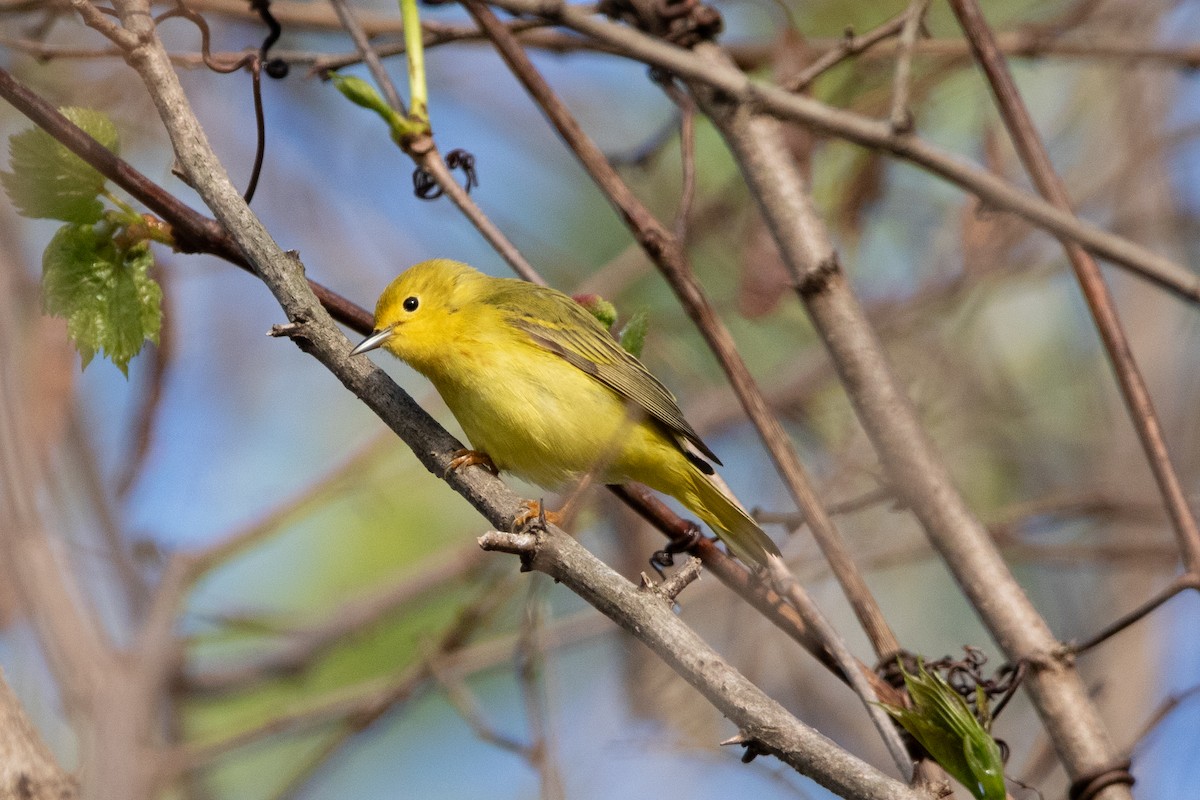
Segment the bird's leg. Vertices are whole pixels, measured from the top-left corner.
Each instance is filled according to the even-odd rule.
[[[464,448],[456,451],[452,454],[452,459],[444,472],[444,477],[463,468],[474,465],[483,467],[494,475],[498,475],[499,471],[489,455],[484,452]]]
[[[686,552],[698,542],[701,537],[701,532],[699,526],[689,521],[688,528],[684,536],[678,539],[671,539],[664,548],[654,552],[650,558],[650,564],[662,578],[664,574],[664,568],[674,566],[674,556]]]
[[[523,511],[514,518],[513,527],[514,531],[518,530],[534,521],[544,525],[548,523],[558,526],[564,521],[563,513],[546,510],[541,500],[524,500],[521,504]]]

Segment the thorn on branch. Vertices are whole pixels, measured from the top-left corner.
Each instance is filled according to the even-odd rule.
[[[740,745],[745,749],[741,757],[742,763],[749,763],[760,755],[768,755],[768,752],[757,739],[753,738],[744,730],[739,730],[738,734],[718,743],[722,746]]]

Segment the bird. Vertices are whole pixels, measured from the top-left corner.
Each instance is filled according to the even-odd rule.
[[[674,498],[708,525],[736,557],[750,566],[765,566],[769,556],[779,556],[781,551],[733,497],[711,465],[722,463],[686,420],[673,395],[582,305],[562,292],[518,279],[492,277],[456,260],[432,259],[411,266],[387,285],[376,305],[373,333],[352,349],[351,356],[382,348],[424,375],[433,385],[465,432],[472,448],[455,452],[450,469],[477,465],[516,476],[553,492],[591,475],[609,485],[637,481]],[[539,503],[529,501],[519,523],[544,512]]]

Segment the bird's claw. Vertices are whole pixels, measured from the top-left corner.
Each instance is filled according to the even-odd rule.
[[[516,531],[533,524],[545,529],[548,523],[559,527],[563,521],[563,515],[557,512],[547,510],[542,500],[524,500],[521,504],[523,510],[514,518],[512,530]]]
[[[664,568],[674,566],[674,556],[688,551],[702,538],[700,530],[694,523],[690,523],[686,534],[678,539],[673,539],[663,548],[653,553],[649,560],[651,565],[662,579],[664,576]]]
[[[452,454],[452,458],[445,471],[443,477],[447,477],[452,473],[469,466],[480,466],[487,470],[493,475],[498,475],[499,471],[489,455],[484,452],[464,448],[456,451]]]

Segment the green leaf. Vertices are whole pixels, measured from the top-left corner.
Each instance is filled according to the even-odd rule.
[[[648,315],[643,311],[633,315],[624,327],[620,335],[619,340],[625,350],[636,357],[640,357],[644,347],[649,325]]]
[[[1003,773],[1003,764],[999,746],[971,711],[965,700],[938,674],[928,672],[920,662],[917,675],[911,675],[901,668],[907,689],[913,704],[912,709],[881,703],[884,709],[903,726],[948,773],[966,787],[978,800],[1004,800],[1006,794]]]
[[[97,197],[104,190],[105,180],[102,175],[39,127],[12,135],[9,140],[11,172],[0,172],[0,182],[19,212],[26,217],[56,219],[80,224],[99,222],[104,208]],[[111,151],[117,152],[119,145],[117,130],[111,119],[103,112],[80,108],[62,108],[64,115]]]
[[[161,288],[148,274],[154,259],[145,241],[123,249],[112,240],[111,232],[88,225],[66,225],[59,229],[43,254],[43,301],[46,312],[67,319],[69,333],[82,357],[84,368],[100,350],[127,375],[128,361],[139,352],[146,339],[157,342],[161,323]]]

